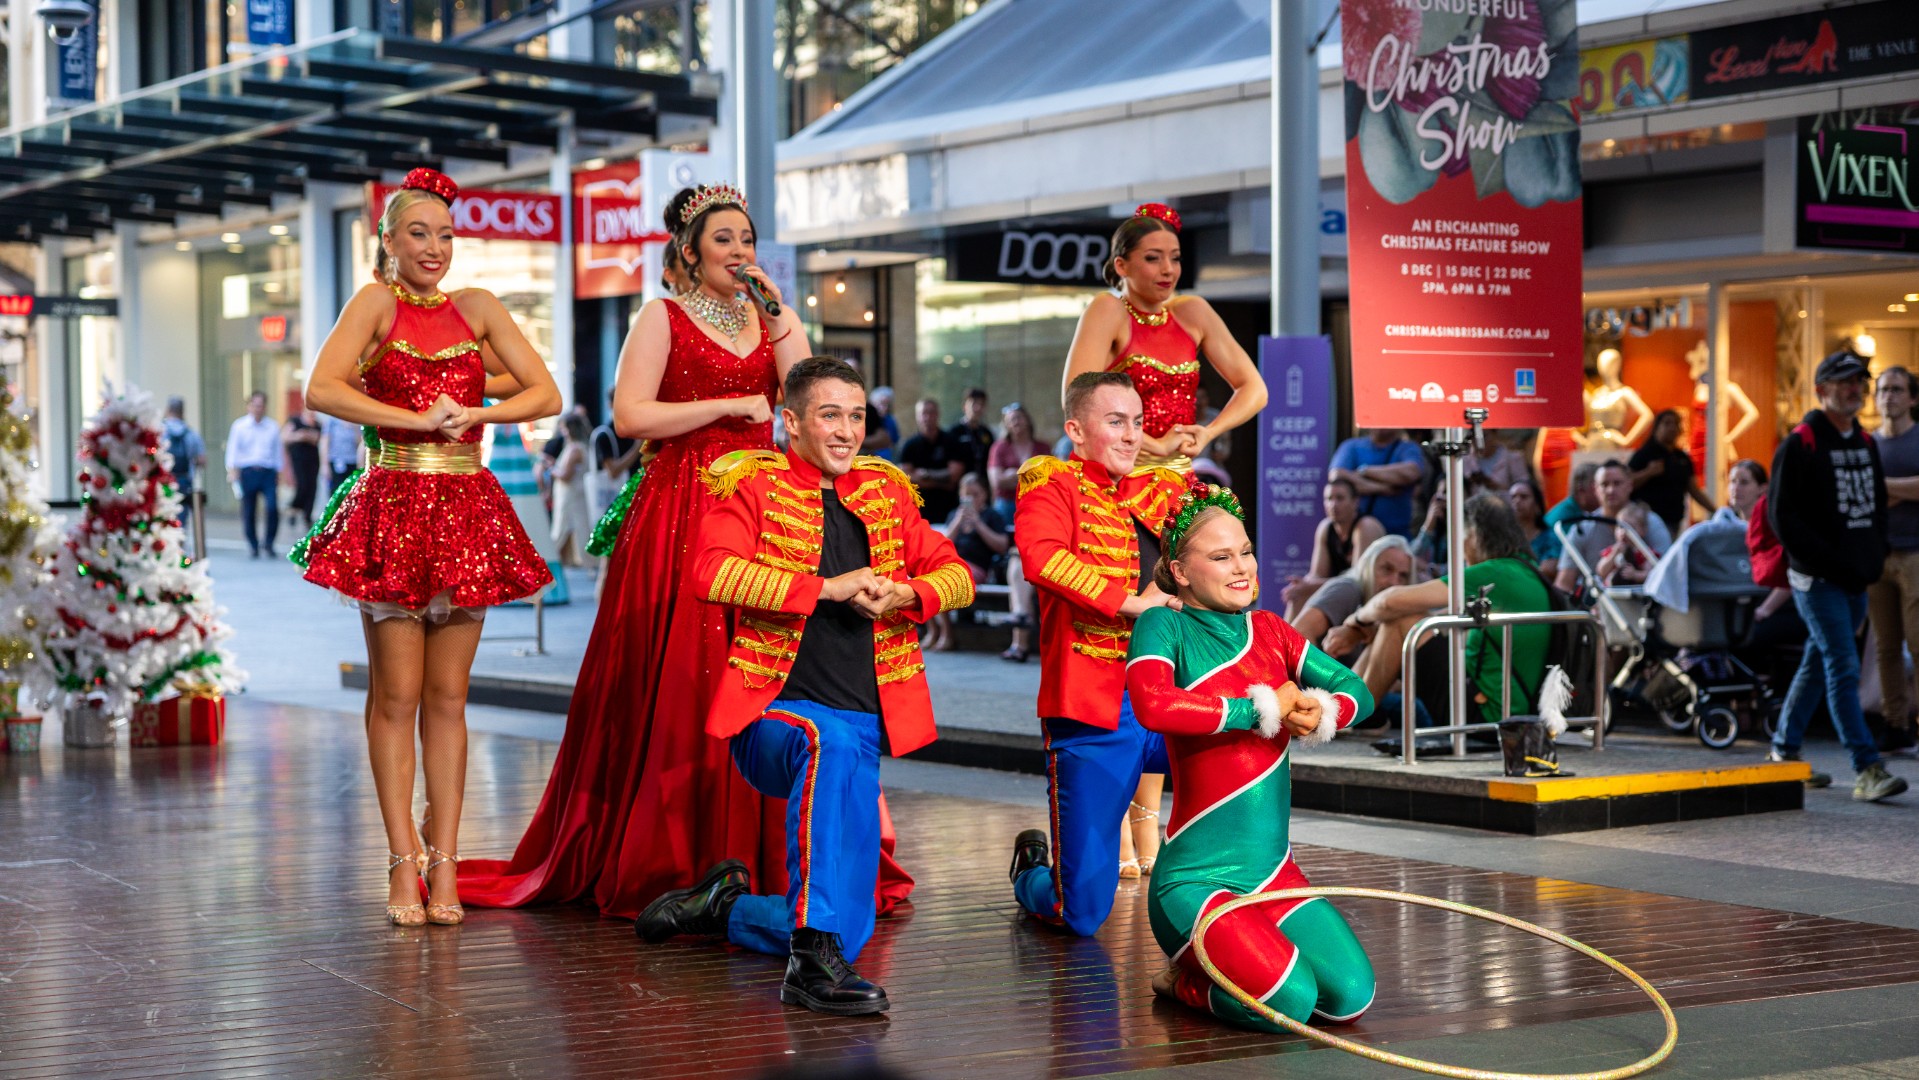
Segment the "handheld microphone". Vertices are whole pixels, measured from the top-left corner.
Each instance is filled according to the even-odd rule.
[[[781,312],[781,305],[769,297],[760,283],[755,279],[745,274],[743,266],[732,268],[732,274],[765,309],[769,316],[778,317]]]

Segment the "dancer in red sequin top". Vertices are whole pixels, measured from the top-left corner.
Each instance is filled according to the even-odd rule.
[[[398,926],[461,922],[455,865],[465,770],[467,682],[486,607],[533,594],[551,581],[496,479],[481,465],[479,440],[484,423],[514,423],[554,415],[561,402],[553,378],[499,300],[484,290],[439,291],[452,257],[454,183],[432,170],[419,169],[388,199],[380,219],[379,278],[352,298],[319,351],[305,393],[310,407],[351,422],[377,427],[382,446],[341,508],[309,544],[306,579],[337,591],[360,605],[372,674],[367,727],[375,784],[389,845],[387,918]],[[422,850],[411,820],[417,722],[432,817]],[[519,391],[495,405],[481,404],[489,374],[509,377]],[[430,883],[432,904],[422,904],[421,875]]]
[[[1103,277],[1116,294],[1096,296],[1078,323],[1062,382],[1064,387],[1083,372],[1109,370],[1126,372],[1141,396],[1145,411],[1144,438],[1138,460],[1139,466],[1165,466],[1185,473],[1214,440],[1252,419],[1265,405],[1268,392],[1256,366],[1206,299],[1174,296],[1182,271],[1178,213],[1161,203],[1145,203],[1114,232]],[[1120,844],[1121,876],[1131,878],[1150,872],[1160,846],[1159,815],[1164,776],[1149,773],[1142,776]],[[1215,417],[1207,419],[1197,414],[1202,352],[1232,393]],[[1151,558],[1143,552],[1142,570],[1149,578]]]

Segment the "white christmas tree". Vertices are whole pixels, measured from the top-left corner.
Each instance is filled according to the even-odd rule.
[[[161,412],[151,395],[129,386],[123,394],[109,399],[83,432],[78,452],[78,481],[83,509],[48,568],[49,581],[38,593],[35,615],[43,635],[39,662],[32,665],[28,688],[39,700],[69,709],[88,701],[111,716],[128,716],[135,704],[180,692],[230,693],[238,690],[245,678],[221,644],[230,634],[212,597],[212,583],[203,566],[190,559],[179,517],[181,501],[161,437]]]
[[[33,488],[33,440],[28,423],[11,411],[12,395],[0,387],[0,713],[10,713],[16,708],[18,687],[41,652],[42,625],[37,614],[37,594],[48,578],[47,570],[59,540],[58,527],[49,517],[46,502]]]

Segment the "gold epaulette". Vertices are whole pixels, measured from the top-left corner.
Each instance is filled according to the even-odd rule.
[[[1136,468],[1129,476],[1136,477],[1151,475],[1157,481],[1163,484],[1169,484],[1179,489],[1184,489],[1190,484],[1187,476],[1177,471],[1167,467],[1158,465],[1149,465]]]
[[[706,467],[703,477],[706,486],[713,495],[720,498],[731,497],[740,485],[764,469],[787,470],[788,464],[783,454],[773,450],[737,450],[721,456]]]
[[[1030,459],[1020,467],[1018,474],[1019,479],[1018,494],[1021,498],[1043,485],[1056,475],[1062,472],[1073,471],[1070,463],[1049,455],[1039,455]]]
[[[856,456],[852,463],[853,469],[868,469],[882,473],[905,489],[916,507],[923,506],[923,499],[915,486],[904,472],[891,462],[878,456]]]

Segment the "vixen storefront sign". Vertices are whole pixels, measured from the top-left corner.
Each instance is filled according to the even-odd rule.
[[[1796,149],[1796,241],[1800,247],[1919,253],[1919,189],[1913,163],[1919,162],[1919,103],[1907,105],[1824,114],[1799,119]]]
[[[561,199],[557,196],[544,193],[481,189],[463,189],[451,205],[455,234],[459,237],[557,243],[561,238]],[[388,196],[397,189],[392,185],[369,184],[369,216],[375,224]]]
[[[1789,88],[1919,69],[1919,23],[1912,0],[1882,0],[1874,3],[1825,10],[1690,32],[1693,100]]]
[[[1460,427],[1466,407],[1486,407],[1493,428],[1575,426],[1583,422],[1581,303],[1582,216],[1578,126],[1571,107],[1581,70],[1574,0],[1342,0],[1354,417],[1360,427]]]

